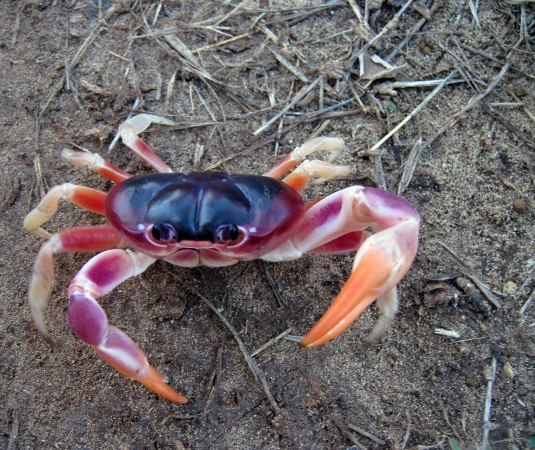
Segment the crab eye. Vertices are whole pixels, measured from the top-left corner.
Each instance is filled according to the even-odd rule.
[[[158,223],[154,224],[151,230],[152,236],[155,240],[164,243],[177,240],[177,235],[176,231],[172,225],[164,223]]]
[[[239,238],[241,233],[238,228],[235,224],[229,224],[220,226],[215,234],[215,241],[219,243],[231,243],[235,241]]]

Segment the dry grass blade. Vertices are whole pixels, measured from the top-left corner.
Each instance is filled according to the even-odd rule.
[[[255,357],[256,356],[277,342],[282,339],[287,335],[293,330],[293,328],[289,328],[283,332],[267,342],[260,347],[258,349],[251,353],[251,357]]]
[[[12,417],[12,424],[11,429],[9,435],[9,439],[7,447],[7,450],[11,450],[15,449],[16,441],[16,440],[18,436],[19,427],[19,423],[18,414],[16,410],[13,410]]]
[[[444,133],[461,119],[465,113],[472,109],[477,105],[491,92],[492,92],[511,67],[511,63],[510,62],[513,54],[512,50],[507,57],[507,63],[502,68],[499,73],[483,92],[480,93],[473,97],[468,104],[452,116],[440,130],[428,141],[422,146],[422,152]],[[515,49],[522,41],[522,38],[514,45]]]
[[[486,375],[487,383],[487,394],[485,402],[484,414],[483,437],[481,448],[485,450],[489,447],[488,439],[490,430],[492,427],[490,421],[490,415],[492,399],[492,394],[493,384],[496,376],[497,360],[493,355],[490,369]]]
[[[499,309],[503,308],[502,307],[501,303],[492,291],[489,286],[482,282],[480,279],[472,269],[462,261],[463,260],[452,251],[448,246],[441,242],[438,242],[450,255],[455,261],[459,266],[462,272],[474,282],[474,283],[494,306]]]
[[[523,314],[535,298],[535,288],[531,293],[529,297],[523,305],[519,311],[519,314]]]
[[[68,68],[71,70],[75,68],[87,50],[91,45],[102,30],[102,27],[106,22],[116,11],[115,6],[111,6],[102,17],[81,46],[71,61]],[[53,90],[39,113],[39,117],[41,118],[47,110],[51,102],[61,90],[65,84],[67,78],[65,74],[55,85]]]
[[[413,0],[408,0],[389,23],[383,28],[379,34],[378,34],[366,44],[356,53],[352,56],[350,62],[350,66],[352,66],[352,63],[362,54],[366,51],[372,46],[380,39],[389,32],[393,30],[398,27],[400,17],[411,4],[412,4]]]
[[[192,72],[201,78],[205,78],[218,84],[221,84],[221,82],[213,77],[205,70],[200,66],[197,60],[193,54],[189,49],[177,36],[171,35],[167,35],[163,37],[177,52],[183,59],[185,63],[187,68]]]
[[[287,305],[277,288],[265,261],[261,259],[259,259],[260,264],[265,273],[271,288],[273,292],[278,303],[279,308],[280,307],[285,306],[287,307]]]
[[[389,61],[396,56],[398,52],[406,46],[410,40],[422,27],[429,19],[423,17],[410,31],[404,40],[398,45],[397,49],[395,49],[385,58],[385,61]],[[444,5],[444,0],[434,0],[429,12],[431,18],[435,12]]]
[[[296,67],[288,61],[279,53],[275,50],[269,47],[266,48],[274,55],[277,60],[295,76],[304,83],[309,83],[309,78]]]
[[[201,52],[210,50],[236,41],[245,38],[250,37],[250,33],[246,33],[241,35],[230,38],[219,42],[215,44],[208,45],[194,50],[193,49],[192,54],[200,53]]]
[[[477,7],[474,3],[473,0],[468,0],[468,3],[475,22],[478,27],[481,28],[481,26],[478,15]]]
[[[289,104],[281,111],[271,119],[253,133],[255,136],[262,132],[283,115],[301,100],[320,82],[321,76],[320,76],[311,84],[305,89],[296,94]]]
[[[446,84],[451,78],[458,73],[454,70],[419,104],[408,116],[395,127],[385,136],[377,143],[371,148],[368,151],[369,154],[373,154],[378,149],[395,133],[400,129],[410,120],[418,114],[439,92],[443,89]],[[382,154],[385,150],[381,150],[378,154]]]
[[[19,30],[20,32],[20,27],[21,17],[25,7],[26,7],[27,1],[27,0],[21,5],[21,6],[15,20],[15,27],[14,25],[12,40],[11,45],[12,49],[16,44],[18,36]]]
[[[383,440],[370,433],[363,429],[353,424],[349,423],[348,423],[347,427],[366,437],[379,444],[380,445],[386,445],[386,442]]]
[[[282,412],[278,406],[269,389],[266,379],[254,360],[249,354],[239,335],[234,327],[214,305],[194,288],[190,286],[189,287],[198,297],[202,299],[205,303],[221,320],[231,332],[236,340],[243,355],[256,381],[260,383],[263,388],[267,398],[277,414],[282,414]]]
[[[419,158],[421,154],[422,144],[422,139],[420,138],[415,144],[412,149],[406,162],[398,188],[397,194],[400,195],[403,193],[408,186],[411,180]]]
[[[535,148],[535,140],[534,140],[516,126],[502,116],[499,112],[494,109],[492,105],[485,103],[485,106],[489,114],[498,121],[506,128],[510,131],[514,133],[523,141],[528,145],[533,148]]]

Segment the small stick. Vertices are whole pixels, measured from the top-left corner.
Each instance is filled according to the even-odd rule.
[[[451,423],[449,419],[447,409],[445,408],[443,408],[443,415],[446,422],[452,430],[457,440],[459,441],[461,448],[465,449],[466,447],[463,441],[458,433]]]
[[[105,14],[80,47],[70,63],[70,69],[73,70],[80,61],[82,57],[101,31],[102,26],[115,12],[115,6],[111,6],[106,12]],[[60,92],[64,85],[66,80],[65,74],[56,84],[53,90],[39,114],[41,118],[47,110],[54,97]]]
[[[213,304],[195,289],[189,285],[189,287],[192,291],[203,300],[208,307],[218,316],[231,332],[236,340],[243,355],[256,381],[262,385],[266,396],[272,407],[277,414],[282,415],[282,412],[278,406],[269,389],[266,379],[254,360],[249,354],[245,346],[239,336],[236,330],[233,326]]]
[[[501,303],[486,284],[482,282],[472,269],[467,265],[446,245],[439,241],[437,242],[446,250],[459,266],[464,274],[471,279],[474,283],[494,306],[499,309],[503,308],[502,307]]]
[[[130,37],[130,39],[134,40],[147,38],[151,38],[162,37],[168,35],[175,34],[181,31],[181,27],[175,26],[174,27],[170,27],[159,30],[154,31],[150,31],[150,32],[142,35],[138,35]]]
[[[13,31],[13,35],[11,45],[12,49],[15,46],[17,41],[18,35],[20,28],[21,18],[23,11],[26,6],[28,0],[26,0],[22,5],[20,8],[15,20],[15,25]]]
[[[263,269],[265,273],[271,288],[279,305],[279,308],[283,306],[287,307],[287,305],[277,288],[265,261],[261,259],[259,259],[260,264]]]
[[[15,442],[18,436],[19,424],[18,414],[16,410],[13,410],[12,417],[12,425],[11,430],[9,434],[9,439],[7,447],[7,450],[13,450],[15,447]]]
[[[407,428],[403,441],[401,445],[400,450],[404,450],[405,449],[410,436],[411,428],[411,418],[409,410],[406,410],[407,420]]]
[[[488,441],[489,433],[491,428],[490,417],[492,397],[492,393],[493,383],[495,379],[496,374],[497,360],[494,355],[492,358],[491,366],[486,375],[487,382],[487,394],[485,403],[484,414],[483,437],[482,445],[481,446],[482,450],[486,450],[490,448]]]
[[[368,42],[356,53],[350,58],[350,67],[354,61],[358,59],[358,57],[366,51],[387,33],[392,30],[396,28],[399,23],[399,20],[404,11],[412,4],[413,0],[408,0],[398,12],[392,19],[391,21],[387,23],[380,33]]]
[[[535,289],[534,289],[527,300],[524,304],[519,311],[519,314],[524,314],[526,310],[535,298]]]
[[[381,94],[395,94],[394,89],[399,88],[427,87],[440,85],[445,80],[441,79],[436,80],[414,81],[404,81],[388,82],[377,84],[373,87],[374,91]],[[451,80],[445,84],[451,85],[449,84],[463,83],[466,81],[464,80]]]
[[[349,431],[348,427],[343,424],[339,419],[335,418],[331,418],[332,422],[336,425],[345,437],[349,440],[360,450],[367,450],[367,448],[360,443],[357,439],[355,435]],[[350,447],[353,448],[355,447]]]
[[[250,1],[251,0],[244,0],[231,11],[226,15],[217,21],[213,26],[217,26],[219,25],[231,17],[235,15],[242,9],[249,5]]]
[[[276,59],[294,75],[300,80],[304,83],[309,83],[310,81],[302,71],[301,71],[295,66],[288,61],[279,53],[275,50],[270,47],[266,48],[274,55]]]
[[[481,26],[478,16],[477,6],[474,4],[473,0],[468,0],[468,3],[475,22],[479,29]]]
[[[472,98],[467,105],[451,117],[441,129],[428,141],[423,146],[422,151],[426,149],[430,145],[451,127],[467,112],[472,109],[492,91],[506,74],[511,66],[510,62],[512,58],[513,52],[512,50],[507,56],[507,61],[499,73],[484,91]],[[520,40],[515,44],[515,48],[520,44],[521,40]]]
[[[410,31],[403,41],[397,46],[398,48],[394,50],[385,58],[384,58],[387,62],[397,55],[398,51],[402,49],[403,47],[407,45],[410,40],[421,28],[428,20],[424,16]],[[429,11],[431,17],[444,3],[444,0],[434,0],[434,1]]]
[[[194,54],[213,49],[241,39],[245,38],[250,37],[250,33],[246,33],[241,35],[237,36],[218,42],[215,44],[208,45],[194,50],[190,53]]]
[[[387,443],[374,435],[362,429],[353,424],[349,423],[347,424],[348,428],[364,436],[381,445],[385,445]]]
[[[513,97],[514,100],[519,103],[526,115],[534,122],[535,122],[535,115],[534,115],[526,108],[525,104],[521,100],[515,93],[508,89],[507,88],[506,92]]]
[[[401,179],[399,184],[398,189],[397,195],[400,196],[405,190],[408,186],[411,180],[419,158],[421,154],[422,143],[422,139],[420,138],[413,147],[405,164]]]
[[[253,133],[253,135],[257,135],[266,129],[279,118],[283,115],[302,99],[320,82],[321,76],[320,76],[311,84],[304,90],[297,93],[286,107],[271,119]]]
[[[155,26],[159,16],[161,10],[163,5],[163,0],[160,0],[160,1],[156,10],[155,15],[153,20],[152,25]]]
[[[432,99],[435,96],[443,89],[446,84],[453,76],[457,74],[457,71],[453,70],[419,105],[402,121],[384,137],[377,143],[373,147],[368,150],[368,153],[371,154],[380,147],[396,132],[400,129],[410,120],[418,114]],[[383,150],[379,153],[381,154],[385,151]]]
[[[283,332],[267,342],[260,347],[258,349],[251,353],[251,357],[255,357],[256,356],[277,342],[283,338],[293,330],[293,328],[289,328]]]
[[[130,61],[126,58],[110,50],[107,51],[111,54],[111,55],[116,57],[126,62],[128,62]]]

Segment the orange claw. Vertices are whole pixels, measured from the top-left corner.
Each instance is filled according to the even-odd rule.
[[[187,399],[171,388],[166,382],[167,377],[156,369],[149,365],[145,373],[141,376],[137,375],[134,379],[152,391],[165,398],[174,402],[183,403],[187,403]]]
[[[369,248],[361,258],[348,280],[335,300],[323,316],[301,341],[300,346],[308,348],[318,346],[332,339],[341,333],[375,300],[387,290],[384,285],[390,277],[390,273],[395,264],[389,251],[380,247]]]

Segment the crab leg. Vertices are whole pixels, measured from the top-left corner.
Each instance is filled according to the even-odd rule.
[[[45,238],[51,237],[46,231],[39,227],[50,219],[56,213],[58,208],[59,200],[64,200],[77,205],[93,212],[104,215],[104,204],[107,193],[98,190],[83,186],[74,185],[69,183],[64,184],[53,187],[42,199],[38,206],[27,215],[23,224],[24,228],[30,232]]]
[[[111,226],[92,226],[90,227],[80,227],[68,229],[56,234],[52,235],[50,239],[42,245],[34,265],[28,293],[31,312],[35,324],[41,334],[51,343],[51,339],[44,321],[44,312],[51,294],[55,277],[54,272],[53,255],[61,253],[76,252],[94,252],[111,249],[125,244]]]
[[[68,149],[64,149],[61,156],[74,165],[81,168],[86,167],[95,172],[117,183],[119,183],[133,176],[116,167],[104,159],[99,155],[95,153],[76,151]]]
[[[289,154],[267,172],[264,176],[274,178],[278,178],[293,168],[306,159],[307,156],[315,152],[324,150],[331,150],[331,155],[328,162],[332,162],[340,153],[344,147],[344,141],[338,138],[320,137],[319,138],[315,138],[296,148]]]
[[[374,330],[370,339],[375,341],[384,333],[397,309],[397,298],[394,288],[409,269],[415,256],[418,243],[419,215],[409,203],[393,194],[374,188],[351,187],[334,194],[322,200],[310,208],[306,213],[301,227],[292,238],[276,250],[261,258],[273,261],[297,258],[307,252],[324,249],[328,251],[329,244],[343,243],[344,235],[370,227],[377,227],[381,230],[366,240],[359,248],[354,261],[352,274],[331,306],[320,320],[305,337],[300,344],[305,347],[313,347],[326,342],[341,333],[359,316],[361,312],[375,300],[381,298],[380,309],[388,314],[389,318],[380,320],[380,324]]]
[[[148,361],[146,356],[133,340],[120,330],[108,324],[106,314],[96,300],[110,291],[124,281],[145,271],[155,260],[142,254],[121,250],[109,250],[94,257],[82,268],[72,281],[69,287],[69,305],[68,312],[69,322],[75,334],[82,340],[91,345],[96,352],[109,364],[122,374],[137,381],[156,393],[172,401],[185,403],[187,400],[167,385],[167,377],[151,366]]]
[[[150,147],[141,140],[137,135],[143,132],[153,123],[174,126],[175,122],[169,119],[159,116],[147,114],[140,114],[129,119],[119,126],[119,133],[124,144],[131,150],[157,171],[163,173],[171,173],[172,171],[154,152]]]

